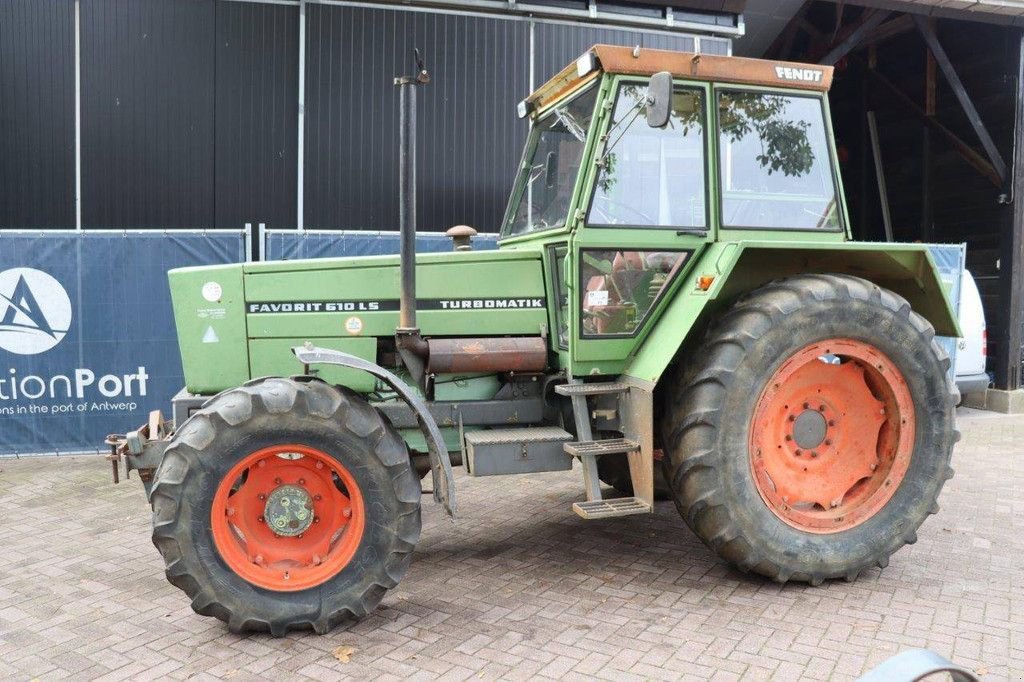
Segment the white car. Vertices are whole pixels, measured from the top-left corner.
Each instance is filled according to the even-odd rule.
[[[980,293],[971,273],[965,269],[961,276],[961,288],[958,315],[963,337],[957,340],[957,351],[955,361],[955,379],[961,395],[985,391],[991,381],[986,371],[987,347],[987,331]]]

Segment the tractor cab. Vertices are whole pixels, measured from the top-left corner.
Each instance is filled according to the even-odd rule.
[[[556,350],[574,374],[613,374],[619,372],[706,247],[713,242],[779,238],[837,242],[847,239],[847,226],[829,120],[826,94],[832,78],[832,68],[757,60],[597,45],[519,104],[518,113],[530,122],[530,132],[501,228],[501,248],[544,248],[551,276],[552,338]],[[698,274],[698,288],[708,289],[715,273]]]

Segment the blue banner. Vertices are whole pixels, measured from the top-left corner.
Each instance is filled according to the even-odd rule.
[[[264,260],[292,260],[296,259],[396,254],[400,247],[399,232],[346,231],[308,230],[303,232],[291,231],[268,231],[264,235],[262,256]],[[452,240],[442,233],[419,233],[416,239],[417,252],[425,253],[451,251]],[[473,249],[490,250],[497,248],[497,234],[481,234],[473,238]]]
[[[122,433],[143,424],[150,410],[168,408],[172,397],[184,385],[166,274],[168,269],[182,266],[238,262],[247,258],[247,234],[240,232],[31,232],[0,232],[0,455],[48,454],[103,450],[102,441],[108,433]]]

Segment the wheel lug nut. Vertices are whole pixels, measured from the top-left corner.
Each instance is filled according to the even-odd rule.
[[[266,500],[267,496],[266,495],[261,493],[261,494],[258,495],[258,499],[261,501],[262,501]]]
[[[258,565],[262,565],[264,562],[264,558],[260,555],[256,555],[253,559],[253,563],[257,564]]]
[[[795,455],[799,457],[800,456],[803,454],[802,451],[803,450],[797,449],[795,451]]]
[[[786,441],[790,441],[792,440],[792,436],[788,435],[786,435],[785,438]]]
[[[832,426],[836,425],[835,424],[834,420],[829,420],[828,422],[828,426],[832,427]]]
[[[265,518],[263,516],[259,516],[258,518],[258,522],[260,523],[264,523],[265,522]]]
[[[298,479],[298,485],[305,485],[305,481],[303,478],[299,478],[301,479]]]
[[[836,508],[839,506],[840,502],[839,500],[832,500],[830,504],[831,508]]]
[[[226,516],[233,516],[235,513],[235,509],[233,508],[228,508],[226,511]]]
[[[318,469],[322,469],[324,465],[323,464],[322,462],[318,461],[317,461],[315,465],[316,468]]]
[[[274,479],[274,483],[278,485],[281,485],[282,483],[282,479],[279,477]]]
[[[826,446],[830,446],[832,445],[832,441],[830,439],[826,439],[824,442]]]
[[[301,539],[303,537],[303,533],[298,533],[296,537]]]
[[[870,470],[874,472],[877,468],[877,463],[872,463],[870,466]]]
[[[315,516],[313,520],[315,524],[320,522],[320,518],[317,516]]]
[[[313,554],[311,562],[312,561],[313,565],[319,565],[323,562],[322,561],[321,557],[317,554]]]
[[[796,418],[794,415],[789,415],[788,417],[788,421],[793,422],[797,419]]]
[[[346,518],[350,518],[352,516],[352,512],[351,508],[346,508],[343,512],[343,516]]]
[[[322,500],[322,496],[318,494],[314,496],[314,501],[320,501]]]
[[[815,451],[813,451],[810,453],[812,458],[814,458],[818,457],[818,453]]]
[[[260,467],[261,468],[266,466],[266,461],[264,460],[262,460],[258,462],[258,467]]]
[[[806,403],[803,403],[803,408],[805,409],[809,409],[810,405],[808,402],[804,402]]]

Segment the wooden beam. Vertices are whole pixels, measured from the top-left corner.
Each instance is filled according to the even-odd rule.
[[[790,20],[785,27],[765,51],[763,56],[767,58],[785,58],[789,56],[789,50],[791,49],[793,40],[797,32],[801,27],[801,23],[810,7],[813,0],[806,0]]]
[[[926,242],[934,241],[934,225],[931,196],[932,172],[932,130],[926,123],[922,128],[921,183],[921,239]],[[925,97],[924,109],[927,116],[934,119],[936,111],[936,65],[934,57],[930,50],[925,49],[925,81],[924,85]],[[929,19],[933,24],[935,19]]]
[[[873,11],[867,10],[859,20],[859,24],[825,55],[818,63],[825,65],[833,65],[857,47],[868,34],[879,26],[892,13],[887,11]]]
[[[914,22],[910,15],[903,14],[880,25],[866,36],[862,41],[862,45],[867,46],[874,45],[894,37],[903,33],[914,29]]]
[[[928,116],[923,108],[875,69],[867,69],[868,73],[878,82],[886,87],[893,95],[895,100],[916,114],[932,128],[943,134],[961,156],[980,173],[992,182],[995,187],[1002,188],[1003,184],[1002,179],[994,167],[980,154],[962,140],[953,132],[941,124],[933,117]]]
[[[979,114],[944,49],[939,42],[934,27],[922,15],[913,15],[914,22],[940,67],[962,107],[992,164],[1000,178],[1001,182],[1005,182],[1007,177],[1007,167],[995,143],[988,132]]]
[[[1015,135],[1016,142],[1013,161],[1015,170],[1011,185],[1012,197],[1001,235],[999,253],[999,300],[996,309],[1006,313],[1005,324],[1001,325],[994,346],[995,353],[992,359],[995,376],[995,388],[1009,390],[1021,389],[1022,353],[1022,325],[1024,321],[1024,174],[1021,170],[1024,166],[1024,105],[1024,35],[1020,40],[1017,86],[1016,90]]]
[[[894,242],[894,237],[882,156],[881,148],[876,119],[874,111],[867,111],[867,118],[878,190],[886,239],[887,242]]]
[[[925,113],[929,116],[934,116],[936,113],[936,60],[934,54],[930,49],[926,49],[925,88]],[[935,25],[934,24],[934,19],[929,20]]]

